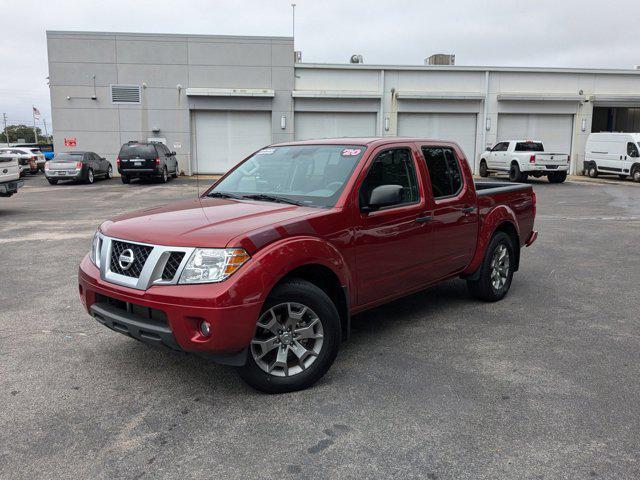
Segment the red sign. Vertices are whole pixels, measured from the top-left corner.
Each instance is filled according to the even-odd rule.
[[[64,138],[64,143],[65,147],[76,147],[77,145],[77,139],[74,137],[70,138]]]

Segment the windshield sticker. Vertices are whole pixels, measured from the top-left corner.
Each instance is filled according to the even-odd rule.
[[[344,149],[341,154],[343,156],[356,156],[360,154],[361,153],[361,149]]]
[[[276,149],[272,148],[266,148],[264,149],[263,149],[258,152],[257,151],[257,155],[270,155],[274,153]]]

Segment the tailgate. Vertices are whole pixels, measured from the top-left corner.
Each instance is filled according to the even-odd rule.
[[[568,154],[554,153],[535,153],[535,163],[538,165],[565,165],[569,164],[568,158],[569,158]]]
[[[136,157],[128,159],[121,158],[121,168],[126,169],[151,169],[155,168],[156,164],[156,158],[150,159]]]

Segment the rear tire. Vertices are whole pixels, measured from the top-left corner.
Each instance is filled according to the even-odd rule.
[[[467,281],[468,290],[475,297],[483,301],[494,302],[502,299],[508,293],[513,277],[515,262],[515,248],[513,238],[503,232],[495,233],[488,246],[477,279]]]
[[[591,178],[597,178],[598,176],[597,166],[595,164],[591,164],[588,169],[588,176]]]
[[[567,176],[567,173],[563,171],[564,172],[555,172],[548,174],[548,179],[549,183],[562,183],[566,180]]]
[[[50,179],[47,179],[49,183],[49,184],[53,185],[57,185],[58,183],[58,179],[48,178]]]
[[[341,332],[339,315],[335,305],[325,292],[310,282],[300,279],[293,279],[276,286],[268,296],[257,324],[255,336],[249,347],[246,364],[238,369],[239,376],[253,388],[266,393],[283,393],[306,389],[319,380],[328,370],[334,361],[340,346]],[[301,366],[300,359],[305,366]],[[300,307],[306,307],[305,311]]]
[[[509,173],[509,180],[513,182],[524,182],[526,179],[526,175],[523,175],[520,170],[519,166],[517,163],[513,163],[510,168]]]
[[[168,179],[169,179],[168,172],[166,166],[163,168],[161,176],[159,180],[162,183],[167,183]]]
[[[479,173],[481,177],[485,178],[489,176],[489,174],[486,162],[487,161],[481,160],[479,168]]]
[[[131,180],[130,176],[122,175],[121,178],[122,183],[125,184],[130,184]]]
[[[93,184],[95,180],[94,174],[92,169],[90,167],[87,172],[86,183],[89,184]]]

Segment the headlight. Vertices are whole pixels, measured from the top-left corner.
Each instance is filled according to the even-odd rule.
[[[207,283],[220,282],[226,279],[242,266],[250,257],[245,250],[237,248],[221,249],[201,249],[199,248],[194,250],[182,272],[179,282],[183,284],[194,283]]]
[[[101,238],[98,232],[96,232],[93,237],[91,250],[90,254],[90,258],[96,267],[100,268],[100,258],[101,242]]]

